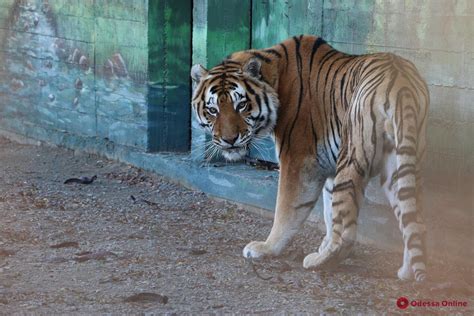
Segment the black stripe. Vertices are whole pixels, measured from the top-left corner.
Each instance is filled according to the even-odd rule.
[[[261,100],[259,95],[257,94],[254,95],[254,96],[259,109],[259,113],[257,115],[259,118],[262,112]]]
[[[223,61],[223,64],[232,64],[241,66],[241,63],[234,60],[228,59],[227,59]]]
[[[399,188],[398,192],[398,196],[397,194],[399,200],[402,201],[412,198],[415,198],[416,196],[416,188],[414,187],[402,187],[404,188]]]
[[[271,63],[272,60],[271,59],[267,57],[262,55],[261,53],[257,52],[251,52],[251,54],[255,57],[260,60],[262,60],[266,63]]]
[[[326,43],[320,36],[314,43],[312,48],[310,60],[310,72],[309,70],[310,74],[312,70],[314,56],[316,53],[318,49],[321,45],[326,44]]]
[[[295,42],[295,51],[299,81],[299,92],[297,108],[296,114],[289,131],[287,137],[289,141],[287,147],[287,152],[289,151],[291,144],[291,137],[295,126],[299,116],[302,103],[303,91],[302,67],[302,58],[300,52],[300,41],[301,40],[296,37],[292,37]]]
[[[243,82],[247,91],[248,92],[252,94],[253,95],[257,94],[256,93],[254,89],[253,91],[253,88],[248,84],[247,80],[243,80]]]
[[[355,219],[354,219],[350,221],[346,224],[344,224],[343,228],[345,229],[353,225],[357,225],[357,223]]]
[[[272,48],[264,50],[264,52],[272,54],[278,57],[279,58],[281,58],[282,57],[280,53],[276,50]]]
[[[405,227],[409,224],[413,222],[417,222],[417,213],[416,211],[412,211],[407,213],[402,214],[401,219],[403,227]]]
[[[266,86],[264,86],[263,90],[263,94],[264,102],[266,106],[269,118],[271,116],[272,112],[272,110],[269,105],[269,101],[266,91]]]
[[[425,279],[426,275],[426,271],[421,269],[416,269],[414,273],[416,281],[423,281]]]
[[[326,185],[324,188],[328,193],[332,194],[333,190],[332,192],[332,189],[329,189]]]
[[[349,189],[354,189],[354,184],[352,180],[349,180],[341,183],[339,183],[333,187],[333,193],[338,191],[342,191],[351,188]]]
[[[282,42],[280,45],[283,49],[285,54],[286,66],[285,71],[287,71],[288,67],[289,60],[288,57],[288,53],[287,48]]]
[[[376,153],[377,143],[377,135],[376,122],[376,118],[374,110],[374,105],[375,93],[373,93],[370,102],[370,115],[372,123],[372,131],[371,140],[374,148],[371,161],[370,163],[369,174],[372,174],[372,170],[374,163]]]
[[[357,159],[358,158],[353,159],[352,161],[354,168],[358,174],[362,177],[365,177],[365,171],[361,166],[358,160]]]
[[[410,264],[413,265],[416,263],[425,263],[426,261],[426,259],[424,255],[417,255],[412,257],[411,256]]]
[[[298,205],[295,207],[296,209],[305,208],[312,208],[316,202],[318,200],[312,200]]]
[[[401,146],[396,148],[396,154],[398,155],[402,155],[402,154],[410,156],[414,156],[416,155],[416,151],[413,147],[407,146]]]

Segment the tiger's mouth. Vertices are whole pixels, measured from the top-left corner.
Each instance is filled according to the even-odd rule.
[[[241,147],[235,146],[231,146],[233,147],[225,148],[221,148],[221,151],[222,155],[226,160],[231,161],[237,161],[242,159],[246,156],[247,152],[247,146],[239,146]]]

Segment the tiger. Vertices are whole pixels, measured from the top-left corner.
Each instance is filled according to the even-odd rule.
[[[264,136],[272,135],[280,168],[276,208],[272,227],[266,241],[251,241],[243,249],[244,257],[254,259],[281,255],[309,215],[322,191],[326,233],[317,251],[309,254],[303,260],[303,268],[316,270],[331,268],[349,256],[356,240],[357,222],[364,191],[370,178],[380,175],[380,183],[398,222],[403,241],[403,262],[397,273],[400,279],[420,282],[426,280],[426,230],[422,215],[422,164],[426,150],[426,121],[429,102],[429,92],[426,84],[413,63],[392,53],[378,53],[358,55],[347,54],[335,49],[319,36],[299,35],[288,39],[274,46],[260,50],[252,49],[232,53],[219,64],[209,70],[198,64],[191,67],[192,91],[191,103],[195,118],[201,127],[212,136],[212,144],[227,160],[236,161],[245,157],[252,145]]]

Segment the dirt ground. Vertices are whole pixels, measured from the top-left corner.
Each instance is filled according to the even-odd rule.
[[[228,202],[217,201],[200,192],[190,190],[168,181],[157,175],[92,155],[75,153],[61,148],[20,145],[0,138],[0,313],[69,314],[131,314],[234,313],[271,314],[278,313],[373,314],[410,312],[473,314],[472,271],[446,262],[431,263],[429,267],[433,279],[422,286],[397,280],[396,272],[401,262],[401,254],[383,251],[357,244],[353,255],[332,271],[306,271],[301,267],[304,255],[317,249],[323,235],[312,223],[307,224],[282,258],[249,263],[240,255],[247,242],[265,238],[271,227],[271,220],[246,211]],[[401,295],[411,300],[437,302],[457,300],[467,302],[467,307],[409,307],[403,311],[395,305]],[[63,184],[66,178],[97,175],[97,180],[90,184]]]

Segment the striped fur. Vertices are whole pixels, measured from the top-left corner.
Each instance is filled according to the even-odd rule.
[[[321,38],[301,35],[287,40],[268,49],[237,52],[228,57],[223,63],[208,71],[199,66],[194,66],[192,72],[194,83],[193,105],[198,122],[213,135],[214,142],[230,160],[243,157],[251,141],[273,131],[280,164],[280,176],[276,212],[272,229],[266,241],[249,243],[244,249],[244,256],[251,257],[279,255],[308,216],[325,184],[324,198],[327,233],[318,251],[307,256],[302,264],[307,268],[322,268],[333,265],[348,255],[356,238],[357,221],[364,190],[370,178],[381,173],[382,185],[398,220],[404,243],[404,259],[397,275],[402,279],[424,280],[426,275],[425,229],[421,215],[421,164],[425,151],[425,133],[429,94],[425,83],[412,63],[393,54],[383,53],[357,56],[345,54],[334,49]],[[239,101],[243,99],[247,102],[246,111],[239,111]],[[215,114],[209,113],[208,107],[216,107]],[[227,141],[235,141],[231,148]],[[234,95],[236,91],[245,98]],[[227,150],[239,151],[226,154]]]

